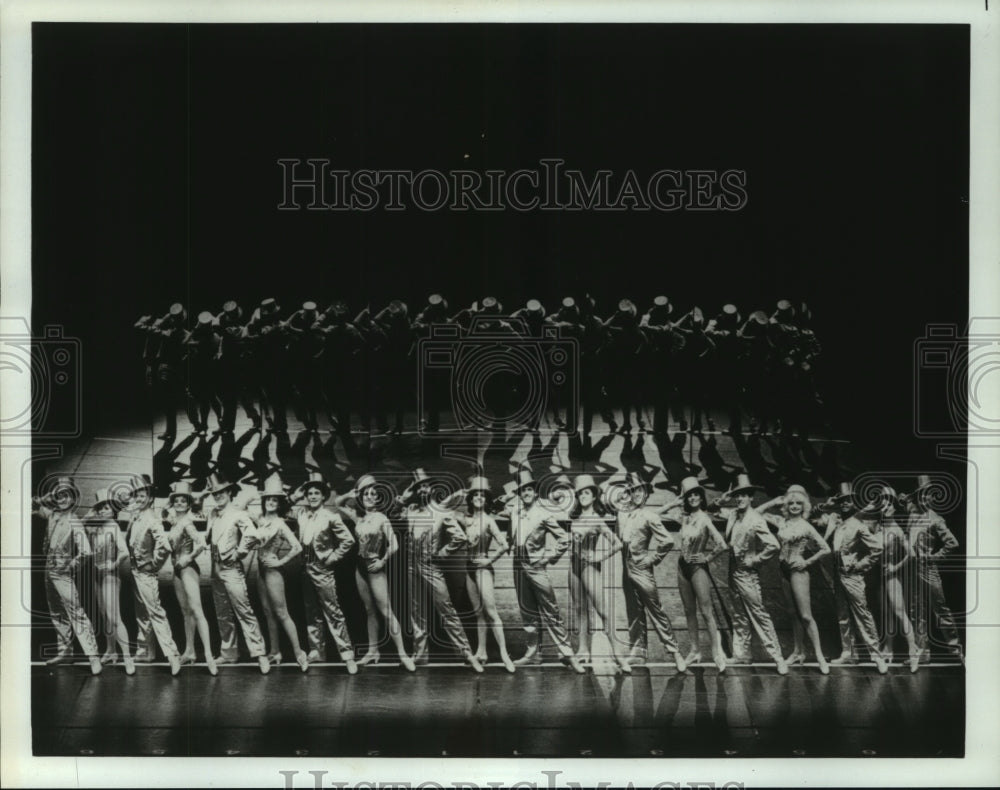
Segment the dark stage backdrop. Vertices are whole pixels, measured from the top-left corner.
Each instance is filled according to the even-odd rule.
[[[141,313],[162,314],[172,301],[185,301],[192,315],[234,297],[247,307],[270,295],[288,309],[305,299],[345,299],[354,309],[400,297],[416,309],[431,291],[442,291],[455,309],[492,293],[511,308],[534,296],[552,310],[562,295],[590,289],[606,314],[623,295],[645,309],[654,294],[664,292],[684,311],[696,302],[712,314],[726,301],[771,312],[777,298],[806,299],[824,348],[821,376],[848,439],[870,445],[874,466],[934,462],[934,444],[912,437],[913,350],[927,322],[966,324],[968,278],[967,220],[969,44],[966,26],[352,25],[34,25],[33,208],[34,327],[56,322],[84,342],[85,431],[140,407],[142,373],[131,325]],[[281,212],[281,158],[331,158],[334,169],[537,169],[540,157],[558,157],[579,170],[739,169],[747,172],[748,205],[741,212],[422,212]],[[109,391],[121,401],[107,409]]]

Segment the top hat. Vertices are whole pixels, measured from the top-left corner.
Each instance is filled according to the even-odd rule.
[[[523,487],[527,486],[538,487],[530,469],[524,468],[519,469],[517,474],[515,491],[519,492]]]
[[[635,319],[638,310],[635,305],[630,299],[624,298],[618,302],[618,313],[622,315],[627,315]]]
[[[268,497],[275,497],[286,498],[287,494],[286,487],[279,474],[274,471],[264,482],[263,488],[258,491],[261,499]]]
[[[432,484],[439,481],[439,477],[428,473],[422,468],[416,468],[413,473],[414,480],[412,486],[415,488],[422,484]]]
[[[700,481],[693,476],[682,479],[681,484],[680,496],[682,500],[686,498],[688,494],[695,491],[701,493],[703,504],[707,504],[707,495],[705,490]]]
[[[186,497],[190,503],[193,503],[194,497],[190,482],[181,480],[183,481],[177,481],[171,485],[171,490],[168,496],[168,503],[172,505],[175,498],[180,497]]]
[[[482,492],[488,496],[491,494],[491,487],[488,479],[482,476],[475,476],[470,479],[466,488],[467,492]]]
[[[134,476],[131,482],[131,491],[134,493],[140,490],[146,490],[153,491],[155,486],[151,478],[148,474],[143,473],[143,474]]]
[[[563,318],[576,318],[579,314],[579,308],[572,297],[566,297],[562,299],[561,306],[557,314],[559,316]]]
[[[329,497],[331,490],[329,485],[325,480],[321,472],[315,471],[309,473],[309,477],[305,482],[300,485],[298,490],[303,493],[311,487],[316,487],[320,489],[323,494],[324,501]]]
[[[752,322],[760,326],[765,326],[768,322],[768,318],[765,312],[760,310],[758,310],[751,313],[748,319],[748,323]]]
[[[502,306],[495,297],[487,296],[478,305],[478,311],[490,314],[498,314],[502,312]]]
[[[787,322],[794,318],[795,314],[795,310],[790,301],[786,299],[782,299],[777,302],[775,313],[771,317],[771,321],[782,322]]]
[[[400,300],[394,299],[389,302],[388,309],[392,315],[398,317],[406,317],[408,314],[408,308],[406,304]]]
[[[728,303],[722,306],[721,312],[716,320],[721,324],[729,326],[735,325],[741,323],[741,316],[737,307],[734,304]]]
[[[435,293],[430,295],[428,298],[428,307],[431,308],[443,310],[447,310],[447,302],[443,296]]]
[[[647,492],[653,488],[651,482],[644,479],[636,472],[629,472],[626,477],[625,486],[625,490],[629,492],[638,488],[644,488]]]
[[[44,495],[48,498],[54,498],[56,494],[62,491],[69,491],[74,504],[79,502],[80,498],[80,492],[71,476],[59,476],[55,481],[48,486],[48,492]]]
[[[198,314],[195,330],[203,332],[210,330],[216,322],[215,316],[210,311],[203,311]]]
[[[354,486],[354,490],[359,496],[367,488],[376,485],[377,482],[373,475],[369,474],[364,474],[359,477]]]
[[[752,495],[754,492],[763,490],[761,486],[751,484],[749,476],[741,473],[737,475],[737,480],[736,485],[729,490],[726,494],[727,498],[743,494]]]
[[[219,317],[220,323],[231,325],[239,322],[242,318],[242,310],[235,301],[230,300],[224,303],[222,311]]]
[[[808,501],[809,497],[808,493],[804,487],[798,484],[794,484],[789,486],[786,492],[785,496],[787,497],[795,494],[799,495],[803,497]]]
[[[574,493],[578,494],[582,491],[590,488],[594,489],[595,496],[599,496],[600,492],[600,488],[596,483],[591,475],[587,474],[582,474],[576,476],[573,482]]]
[[[279,308],[278,304],[274,298],[266,298],[261,301],[259,308],[261,315],[268,315],[277,312]]]
[[[187,317],[187,311],[181,303],[175,303],[170,306],[168,313],[169,317],[174,321],[180,323],[185,321]]]
[[[879,516],[882,512],[886,501],[891,501],[894,506],[898,505],[899,499],[897,493],[891,486],[885,485],[881,485],[876,489],[875,496],[869,501],[857,512],[857,516],[861,517],[874,518]]]
[[[538,300],[534,299],[529,299],[526,304],[526,312],[530,314],[544,317],[545,313],[544,308]]]
[[[239,489],[239,484],[228,480],[225,475],[217,471],[210,474],[205,490],[212,495],[233,489]]]
[[[94,495],[94,501],[91,508],[95,511],[103,505],[107,504],[116,510],[120,507],[120,503],[114,500],[108,488],[103,488],[96,491]]]

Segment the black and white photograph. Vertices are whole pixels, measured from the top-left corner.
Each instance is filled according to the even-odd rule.
[[[984,133],[983,91],[975,60],[983,31],[960,17],[858,21],[543,16],[272,18],[34,18],[16,55],[29,60],[22,134],[30,202],[6,213],[5,244],[16,235],[24,267],[5,266],[3,323],[4,583],[4,674],[18,673],[22,703],[2,710],[27,757],[121,766],[138,786],[156,782],[144,758],[212,758],[213,773],[246,758],[273,758],[261,781],[287,787],[339,786],[335,759],[427,758],[472,780],[500,758],[509,776],[562,787],[548,764],[620,785],[634,775],[590,773],[587,761],[632,757],[636,774],[681,786],[680,760],[704,760],[720,783],[751,784],[753,768],[791,764],[788,782],[801,782],[821,758],[857,758],[876,771],[909,765],[908,782],[942,781],[930,761],[983,757],[982,709],[996,707],[995,686],[982,685],[995,644],[996,493],[1000,308],[982,256],[996,249],[996,211],[982,211]],[[986,222],[987,245],[969,233]]]

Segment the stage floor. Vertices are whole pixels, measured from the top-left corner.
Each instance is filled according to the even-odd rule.
[[[514,676],[493,664],[480,676],[458,665],[430,665],[410,674],[391,664],[367,667],[351,678],[340,664],[315,665],[304,675],[292,664],[284,664],[262,677],[254,664],[224,667],[214,679],[202,665],[187,667],[174,679],[165,665],[143,665],[129,678],[120,666],[109,667],[97,678],[83,665],[32,668],[33,744],[35,755],[296,756],[593,757],[850,757],[963,756],[965,671],[959,666],[929,665],[913,675],[899,665],[880,677],[870,665],[833,668],[826,678],[813,666],[797,667],[780,678],[770,665],[731,667],[721,677],[714,668],[696,668],[683,675],[663,664],[635,668],[631,677],[577,675],[558,664],[519,668]]]

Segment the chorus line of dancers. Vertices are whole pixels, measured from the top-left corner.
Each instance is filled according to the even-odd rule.
[[[754,636],[783,675],[813,652],[819,671],[858,661],[857,645],[863,643],[879,673],[887,673],[894,634],[905,638],[910,672],[929,659],[928,639],[933,624],[954,658],[965,663],[957,630],[944,595],[938,562],[959,547],[943,518],[933,510],[935,483],[921,475],[916,490],[901,496],[885,485],[868,502],[859,502],[848,484],[815,506],[804,487],[792,484],[784,494],[765,502],[745,474],[713,503],[697,478],[687,477],[667,505],[648,507],[651,484],[636,473],[599,485],[590,474],[540,481],[524,466],[497,492],[485,477],[475,476],[460,490],[450,492],[444,478],[417,469],[401,494],[372,474],[363,474],[348,492],[338,496],[318,472],[292,491],[276,472],[252,490],[212,472],[203,491],[195,492],[188,481],[174,482],[164,508],[154,502],[154,483],[145,474],[128,482],[126,497],[99,490],[83,518],[76,516],[80,494],[71,478],[61,478],[32,504],[45,521],[46,595],[59,646],[48,665],[73,661],[75,636],[95,675],[121,659],[126,673],[135,673],[135,661],[153,661],[158,643],[174,674],[196,661],[196,639],[201,641],[208,672],[238,661],[237,625],[262,674],[280,659],[280,634],[285,634],[301,671],[324,659],[329,634],[349,674],[380,660],[381,617],[403,669],[412,672],[427,661],[434,612],[448,642],[473,672],[483,672],[489,633],[493,633],[505,671],[542,662],[542,635],[547,632],[565,665],[578,674],[606,651],[616,674],[646,662],[650,623],[680,673],[708,656],[721,674],[729,664],[749,663]],[[813,579],[808,570],[830,557],[842,653],[831,661],[824,656],[812,607]],[[526,642],[526,653],[512,661],[496,601],[497,560],[511,553],[515,586]],[[779,562],[784,593],[793,612],[793,651],[785,657],[761,592],[760,569],[773,560]],[[354,579],[367,615],[367,651],[357,659],[340,602],[335,567],[356,555]],[[654,569],[671,550],[678,550],[677,581],[687,625],[687,652],[683,651],[662,603]],[[725,653],[712,601],[712,559],[729,553],[729,590],[733,601],[731,655]],[[620,555],[628,624],[628,649],[616,637],[604,569],[613,555]],[[181,652],[161,601],[158,575],[169,559],[185,626]],[[477,617],[476,648],[471,645],[449,590],[447,574],[460,573]],[[292,572],[304,576],[306,644],[288,611],[285,580]],[[135,657],[120,611],[121,574],[133,578],[138,637]],[[210,564],[211,594],[222,649],[214,655],[200,591],[200,563]],[[866,578],[878,567],[885,610],[895,624],[880,633],[867,601]],[[550,567],[569,551],[570,629],[557,601]],[[100,656],[96,633],[80,598],[79,580],[92,580],[107,650]],[[412,648],[408,651],[389,587],[404,578]],[[248,570],[254,557],[268,645],[248,592]],[[386,573],[403,543],[406,577]],[[199,506],[207,523],[204,535],[195,524]]]
[[[493,295],[454,312],[442,294],[431,294],[416,315],[398,298],[379,310],[367,306],[355,314],[339,299],[323,310],[311,299],[288,312],[272,297],[246,310],[235,301],[226,301],[220,309],[200,311],[193,323],[184,304],[174,303],[162,316],[142,315],[133,326],[142,333],[146,383],[167,427],[159,437],[169,442],[177,437],[177,411],[186,411],[195,434],[207,435],[212,412],[218,422],[213,434],[233,434],[238,403],[254,427],[280,433],[288,430],[287,412],[290,405],[308,430],[319,433],[319,416],[326,412],[332,430],[350,441],[352,415],[356,413],[362,432],[402,434],[406,412],[418,409],[415,384],[420,361],[419,343],[441,327],[450,328],[457,343],[475,338],[477,332],[504,333],[515,343],[539,340],[549,331],[576,341],[579,354],[580,431],[584,439],[591,433],[594,413],[601,414],[611,431],[631,432],[633,411],[640,430],[647,430],[641,406],[652,405],[654,433],[665,434],[672,413],[682,430],[701,430],[704,416],[709,431],[716,429],[709,410],[726,412],[729,432],[740,433],[747,413],[751,432],[805,432],[828,419],[813,378],[821,350],[808,305],[780,298],[773,308],[746,310],[728,302],[713,313],[707,305],[692,305],[684,314],[664,295],[655,296],[644,312],[628,297],[601,308],[591,294],[564,297],[556,310],[548,311],[536,298],[508,313]],[[442,410],[448,409],[447,387],[430,374],[424,378],[421,429],[439,431]],[[550,382],[542,410],[560,427],[578,424],[569,385]],[[527,420],[534,428],[543,415],[534,410]],[[713,393],[725,391],[733,396],[715,403]],[[642,373],[651,368],[665,373],[652,379]],[[707,383],[725,378],[726,388]],[[360,374],[344,378],[345,369]]]

